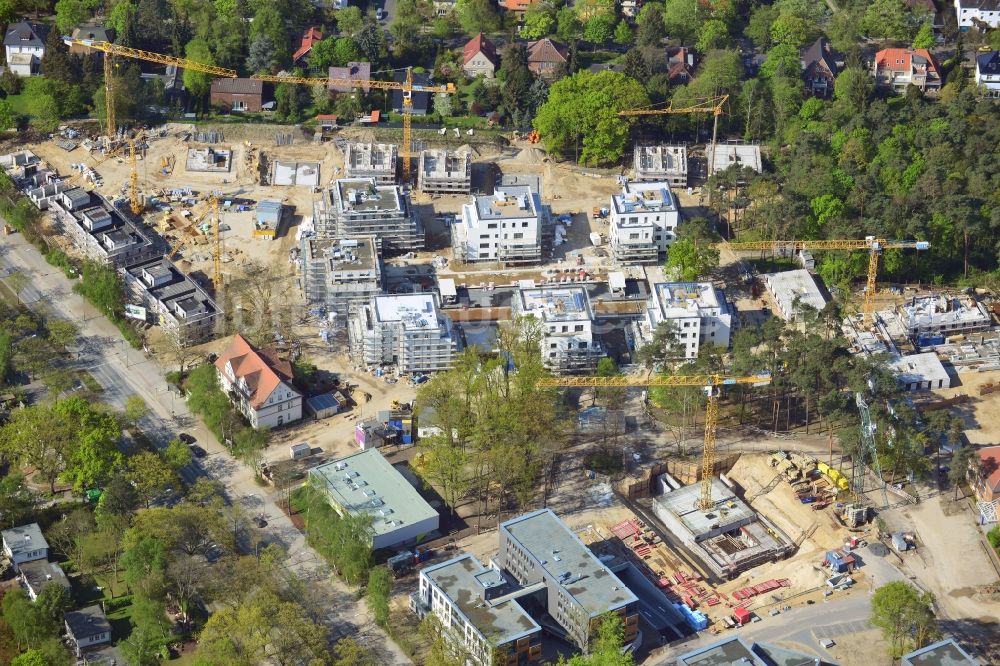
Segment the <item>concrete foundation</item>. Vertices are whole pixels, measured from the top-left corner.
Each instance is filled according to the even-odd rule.
[[[662,495],[653,500],[653,510],[666,529],[682,542],[713,574],[722,579],[733,579],[743,572],[764,563],[784,558],[795,550],[795,544],[772,523],[755,512],[730,489],[717,478],[712,478],[713,508],[706,512],[697,507],[701,489],[700,483],[696,483]]]
[[[271,185],[317,187],[320,183],[320,164],[315,162],[292,162],[274,161],[272,171]]]
[[[198,149],[192,148],[187,151],[186,166],[186,170],[190,172],[207,172],[222,173],[229,172],[231,168],[231,151],[227,149],[207,148]]]

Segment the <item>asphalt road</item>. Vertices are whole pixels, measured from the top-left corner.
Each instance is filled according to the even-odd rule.
[[[20,294],[22,301],[32,307],[76,322],[81,331],[72,367],[87,369],[103,387],[102,401],[121,409],[130,395],[141,396],[150,408],[150,414],[141,424],[143,431],[162,447],[180,431],[193,435],[209,455],[193,464],[184,474],[188,482],[203,473],[225,484],[231,501],[243,505],[251,515],[265,513],[267,524],[261,536],[264,543],[278,543],[290,554],[283,568],[308,582],[312,610],[330,630],[332,638],[349,636],[379,653],[379,664],[408,664],[412,663],[373,621],[363,601],[332,573],[316,552],[306,544],[303,536],[277,506],[274,498],[256,484],[251,470],[231,457],[225,449],[188,409],[185,401],[168,390],[163,370],[155,360],[128,346],[113,325],[84,300],[72,292],[72,282],[51,265],[19,233],[4,238],[0,246],[0,276],[20,269],[33,279]]]

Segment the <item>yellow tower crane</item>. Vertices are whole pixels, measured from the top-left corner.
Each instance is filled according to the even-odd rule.
[[[191,226],[196,227],[208,217],[211,228],[212,242],[213,271],[212,278],[216,294],[220,293],[223,287],[221,268],[222,245],[221,240],[219,212],[219,197],[213,193],[207,201],[207,208],[193,218]],[[166,257],[171,260],[179,251],[190,243],[190,239],[182,237],[174,243],[168,251]]]
[[[716,457],[715,452],[719,389],[723,386],[740,385],[765,385],[770,383],[771,377],[767,374],[752,376],[730,376],[715,374],[701,374],[699,375],[667,375],[642,377],[625,375],[608,377],[588,376],[570,376],[545,378],[536,383],[540,387],[583,387],[606,388],[657,387],[701,387],[706,397],[706,405],[704,441],[701,463],[701,491],[697,506],[705,512],[714,508],[711,489]]]
[[[401,148],[402,166],[402,181],[409,184],[413,149],[411,128],[412,114],[412,92],[419,92],[452,94],[457,90],[452,82],[442,86],[414,84],[412,74],[412,68],[406,68],[406,78],[404,82],[373,80],[375,79],[358,79],[265,75],[254,75],[253,79],[281,84],[286,83],[316,86],[345,86],[353,88],[370,88],[386,90],[401,90],[403,99],[403,139]]]
[[[846,240],[791,240],[728,242],[717,244],[717,248],[727,248],[734,251],[745,250],[769,251],[785,256],[801,250],[867,251],[869,256],[867,280],[862,311],[864,326],[870,328],[873,324],[877,274],[880,254],[887,249],[903,249],[930,250],[930,243],[926,241],[891,241],[869,236],[864,239]]]
[[[676,114],[709,113],[713,114],[712,152],[712,157],[708,162],[708,172],[711,176],[713,172],[714,156],[716,143],[718,118],[723,112],[723,107],[729,98],[729,94],[699,99],[688,105],[675,107],[672,100],[666,107],[647,107],[622,111],[617,114],[621,117],[637,117]]]

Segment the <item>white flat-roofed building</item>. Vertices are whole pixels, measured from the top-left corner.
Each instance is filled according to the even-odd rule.
[[[932,352],[921,353],[897,357],[889,361],[889,366],[896,374],[897,381],[904,391],[930,390],[951,387],[951,377],[936,353]]]
[[[345,156],[345,171],[346,177],[351,179],[362,178],[374,178],[378,185],[393,185],[396,180],[396,172],[398,148],[393,144],[353,143],[348,143]]]
[[[315,238],[322,240],[335,240],[373,236],[377,238],[383,252],[402,252],[423,249],[425,240],[423,227],[419,217],[412,209],[409,198],[397,185],[378,185],[374,178],[338,179],[333,186],[324,190],[320,198],[314,205]]]
[[[124,283],[130,294],[132,303],[138,303],[146,311],[141,318],[148,322],[158,325],[183,345],[196,344],[214,337],[218,320],[221,313],[212,297],[200,286],[177,268],[175,264],[163,256],[132,264],[123,270]]]
[[[800,316],[799,311],[801,305],[809,306],[817,310],[821,310],[827,305],[827,299],[820,290],[811,274],[804,268],[795,270],[764,274],[761,276],[766,288],[771,295],[778,310],[778,314],[786,321],[797,321]]]
[[[421,151],[419,160],[418,181],[418,187],[421,191],[431,193],[468,194],[471,190],[471,178],[472,158],[470,152],[433,149]]]
[[[332,507],[340,514],[367,514],[372,518],[371,531],[373,549],[388,548],[415,541],[438,529],[440,517],[437,511],[427,503],[401,473],[390,464],[377,449],[372,448],[322,464],[309,470],[309,483],[325,495]]]
[[[722,172],[731,167],[748,167],[759,173],[763,172],[760,146],[752,144],[719,143],[714,146],[709,144],[706,149],[709,165],[709,175]]]
[[[676,231],[680,221],[680,207],[666,182],[649,183],[625,183],[621,194],[611,196],[610,243],[614,260],[622,264],[642,264],[658,262],[661,255],[676,238]]]
[[[642,182],[664,182],[675,187],[687,187],[688,175],[687,148],[683,146],[675,146],[657,145],[655,146],[636,146],[634,150],[634,162],[635,180]]]
[[[48,560],[48,545],[42,533],[41,529],[36,522],[0,531],[0,537],[2,541],[3,553],[13,566],[15,573],[19,570],[19,565],[38,560]]]
[[[107,200],[98,194],[77,187],[65,190],[48,200],[48,205],[62,229],[80,251],[90,258],[108,263],[117,268],[160,257],[166,248],[145,229],[140,227],[127,218]]]
[[[456,346],[456,340],[450,319],[439,312],[437,295],[432,293],[378,296],[362,306],[350,317],[348,329],[352,350],[368,366],[395,365],[401,374],[419,373],[443,370],[450,367]]]
[[[954,0],[957,21],[959,29],[964,32],[974,27],[982,29],[985,25],[992,29],[1000,28],[1000,0]]]
[[[594,338],[593,327],[594,316],[586,289],[581,286],[544,286],[519,289],[512,302],[512,311],[515,316],[532,316],[543,322],[543,336],[540,344],[543,363],[552,371],[562,373],[591,371],[604,354],[600,343]]]
[[[950,335],[988,329],[991,325],[991,317],[985,305],[970,298],[941,295],[911,298],[910,302],[899,307],[900,319],[909,337],[924,334]]]
[[[381,264],[374,236],[360,238],[326,241],[303,237],[300,250],[301,283],[306,300],[311,304],[323,304],[330,312],[338,314],[338,321],[344,324],[349,314],[382,292]]]
[[[506,264],[538,263],[541,259],[541,224],[543,212],[539,195],[528,186],[498,187],[493,195],[474,196],[468,204],[463,205],[461,215],[452,228],[452,242],[455,260],[465,262],[495,262]]]
[[[707,283],[656,283],[653,287],[648,304],[644,335],[651,337],[654,330],[662,321],[672,322],[680,349],[686,359],[696,359],[702,344],[714,344],[725,348],[729,347],[733,318],[732,311],[722,291]]]

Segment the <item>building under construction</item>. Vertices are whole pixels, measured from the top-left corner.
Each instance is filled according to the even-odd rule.
[[[398,151],[397,145],[391,144],[354,143],[347,143],[345,158],[345,171],[347,178],[373,178],[378,185],[393,185],[396,181],[396,174]]]
[[[465,151],[433,150],[423,150],[420,154],[418,180],[418,188],[422,191],[430,193],[455,194],[469,194],[471,190],[471,179],[472,161],[471,154]]]
[[[409,197],[396,185],[378,185],[374,178],[338,179],[333,187],[325,189],[314,206],[315,239],[322,240],[359,239],[375,235],[384,253],[403,252],[423,249],[425,240],[424,230],[418,215],[412,209]]]
[[[338,314],[338,323],[345,323],[347,315],[382,292],[381,264],[375,238],[369,236],[364,238],[334,241],[305,238],[301,241],[300,264],[301,283],[305,298],[310,305],[324,305],[329,312]]]
[[[669,491],[653,500],[653,510],[666,529],[676,537],[718,578],[730,580],[747,570],[765,563],[782,559],[795,551],[795,544],[774,524],[754,511],[717,477],[712,477],[713,508],[706,511],[698,507],[702,485],[698,483],[671,490],[669,484],[665,489]]]
[[[643,182],[665,182],[674,187],[687,187],[688,175],[687,148],[683,146],[659,146],[636,146],[634,150],[634,162],[635,180]]]

